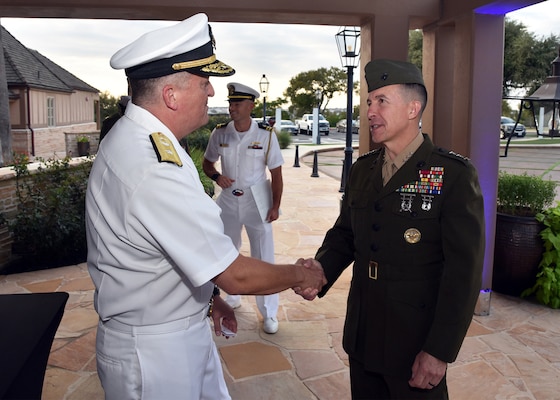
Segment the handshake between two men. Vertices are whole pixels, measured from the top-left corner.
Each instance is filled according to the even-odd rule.
[[[317,260],[310,258],[305,260],[301,258],[297,260],[296,265],[303,265],[307,269],[310,276],[308,277],[313,280],[306,285],[292,287],[295,293],[301,296],[307,300],[312,300],[316,297],[323,287],[327,282],[323,269],[321,265]],[[313,281],[314,278],[317,281]]]
[[[227,269],[213,279],[214,283],[229,294],[262,295],[277,293],[290,288],[297,294],[308,300],[313,300],[327,282],[321,264],[313,259],[298,259],[295,264],[272,264],[253,258],[239,255]],[[219,296],[215,296],[212,316],[216,335],[222,336],[221,325],[233,332],[237,332],[237,323],[233,309]]]
[[[262,295],[277,293],[290,288],[307,300],[313,300],[327,282],[321,264],[312,258],[306,259],[298,259],[295,264],[272,264],[258,259],[245,256],[240,254],[227,269],[213,279],[214,283],[229,294]]]

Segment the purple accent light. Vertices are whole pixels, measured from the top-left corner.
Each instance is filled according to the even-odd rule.
[[[506,14],[520,9],[526,6],[519,4],[499,4],[493,3],[486,5],[482,6],[474,10],[476,14],[500,15],[506,15]]]

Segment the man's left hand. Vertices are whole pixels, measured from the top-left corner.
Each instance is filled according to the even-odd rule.
[[[221,328],[222,324],[227,328],[233,332],[237,334],[237,322],[234,311],[225,301],[220,295],[214,296],[213,308],[211,317],[213,320],[214,329],[216,336],[222,336],[222,332]]]
[[[268,211],[266,220],[270,223],[278,219],[279,217],[279,209],[277,208],[272,208]]]
[[[416,357],[412,367],[412,375],[409,384],[412,387],[423,389],[432,389],[440,383],[446,373],[447,365],[445,361],[440,360],[426,352],[421,351]]]

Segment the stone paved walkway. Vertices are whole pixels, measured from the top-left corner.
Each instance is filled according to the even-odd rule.
[[[288,290],[280,294],[280,331],[274,335],[264,334],[253,296],[243,296],[243,304],[237,311],[240,329],[237,337],[228,340],[217,338],[227,383],[234,400],[350,399],[347,356],[340,347],[350,275],[348,270],[324,298],[308,303]],[[452,400],[492,399],[560,400],[560,312],[528,301],[492,293],[490,316],[475,316],[457,361],[449,367],[448,380]],[[93,289],[85,264],[0,277],[0,293],[19,293],[65,291],[71,294],[64,315],[53,344],[44,383],[43,400],[103,400],[103,393],[96,373],[95,360],[95,332],[97,317],[92,305]],[[327,160],[319,169],[319,177],[311,177],[311,169],[304,156],[300,168],[294,168],[294,148],[284,150],[285,163],[284,170],[285,192],[282,203],[282,216],[274,225],[277,263],[292,262],[298,258],[313,256],[327,230],[335,220],[339,204],[340,169],[329,171]],[[300,157],[314,148],[300,145]],[[247,252],[249,242],[245,239],[242,251]],[[342,160],[339,152],[337,164]]]

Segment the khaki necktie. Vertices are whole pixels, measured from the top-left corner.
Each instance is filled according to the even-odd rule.
[[[396,165],[390,160],[385,160],[382,170],[383,185],[385,186],[392,176],[396,173],[397,169]]]

